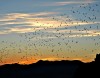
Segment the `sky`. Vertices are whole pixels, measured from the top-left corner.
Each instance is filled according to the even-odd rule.
[[[40,60],[48,60],[52,61],[59,60],[80,60],[84,62],[88,62],[93,61],[96,55],[96,54],[100,53],[100,0],[0,0],[0,65],[5,64],[19,63],[20,64],[29,64],[34,63]]]

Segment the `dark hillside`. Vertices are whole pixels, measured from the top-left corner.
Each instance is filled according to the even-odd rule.
[[[92,77],[96,78],[100,78],[98,70],[99,72],[100,68],[100,54],[97,54],[95,60],[95,61],[88,63],[84,63],[80,61],[76,60],[70,61],[66,60],[68,61],[61,60],[63,61],[43,61],[41,60],[36,63],[28,65],[10,64],[8,64],[1,66],[0,67],[0,78],[88,78],[86,77],[92,78],[90,77],[94,78]]]

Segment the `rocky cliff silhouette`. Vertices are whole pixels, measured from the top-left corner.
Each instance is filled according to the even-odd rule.
[[[100,68],[100,54],[97,54],[95,60],[95,61],[88,63],[84,63],[80,61],[76,60],[71,61],[65,60],[67,61],[61,60],[63,61],[43,61],[41,60],[36,63],[28,65],[11,64],[7,64],[2,66],[0,66],[0,78],[88,78],[86,77],[92,78],[90,77],[95,78],[100,78],[99,72]]]

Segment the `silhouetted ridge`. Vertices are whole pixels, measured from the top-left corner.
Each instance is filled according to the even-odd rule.
[[[45,60],[47,61],[40,60],[36,63],[35,63],[28,65],[20,65],[16,63],[14,64],[8,64],[1,66],[0,67],[0,78],[88,78],[86,77],[93,78],[100,78],[99,74],[100,66],[100,54],[97,54],[95,60],[92,62],[88,63],[84,63],[80,61],[76,60],[71,61],[67,60],[57,61],[49,61]]]
[[[66,60],[58,61],[45,61],[41,60],[39,61],[36,63],[35,63],[28,65],[10,64],[12,65],[8,64],[5,65],[1,66],[0,67],[0,78],[8,78],[6,77],[13,78],[73,78],[75,72],[81,63],[82,64],[84,63],[82,62],[77,60],[73,61],[67,61],[69,60],[65,61]]]
[[[40,60],[35,64],[38,65],[55,65],[68,64],[79,64],[84,63],[78,60],[68,60],[56,61],[52,61],[44,60],[46,61]]]

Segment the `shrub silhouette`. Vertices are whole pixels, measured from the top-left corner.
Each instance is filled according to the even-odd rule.
[[[100,54],[97,54],[95,60],[96,63],[100,64]]]

